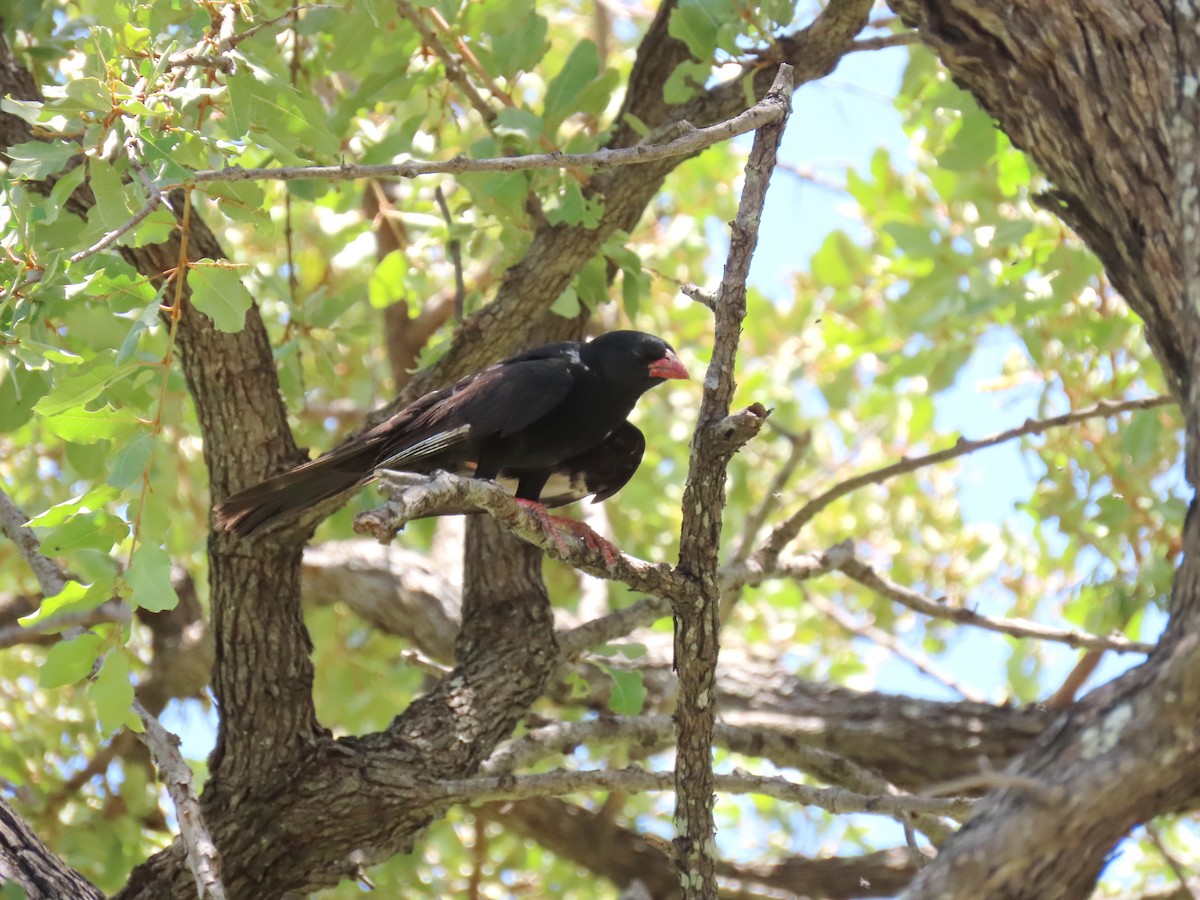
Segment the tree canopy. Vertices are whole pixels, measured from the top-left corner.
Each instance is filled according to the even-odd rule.
[[[353,897],[366,885],[403,897],[982,897],[1191,896],[1197,891],[1199,524],[1186,517],[1196,474],[1200,300],[1195,13],[1190,4],[953,0],[595,3],[365,1],[306,4],[80,0],[7,6],[0,49],[0,486],[0,881],[7,896]],[[360,491],[253,542],[211,529],[212,503],[380,421],[402,404],[528,345],[630,327],[666,336],[694,373],[646,395],[634,416],[649,440],[639,474],[610,502],[571,508],[622,552],[549,539],[522,509],[484,484],[424,484]],[[904,57],[892,97],[904,132],[860,166],[823,165],[825,140],[789,103],[829,85],[847,54]],[[439,489],[467,494],[485,514],[406,522]],[[852,224],[813,223],[810,192],[832,193]],[[778,246],[820,230],[813,253],[778,253]]]

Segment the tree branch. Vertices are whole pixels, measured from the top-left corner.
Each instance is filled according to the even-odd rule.
[[[684,121],[663,130],[667,133],[683,133],[661,144],[649,142],[625,148],[602,149],[588,153],[571,153],[553,152],[520,156],[473,159],[459,156],[443,161],[408,160],[392,164],[360,165],[345,163],[335,166],[313,166],[246,168],[231,166],[222,169],[198,170],[189,177],[187,184],[257,180],[293,181],[303,179],[350,180],[392,177],[409,179],[434,174],[460,174],[470,172],[511,172],[538,169],[561,169],[584,168],[602,170],[690,156],[714,145],[779,121],[779,106],[765,100],[730,119],[706,127],[696,128]],[[165,186],[163,190],[182,185],[173,183]]]
[[[443,781],[421,787],[416,794],[418,800],[433,803],[470,803],[524,799],[580,792],[610,791],[633,792],[675,790],[675,774],[670,771],[650,771],[632,765],[624,769],[576,771],[561,769],[533,775],[515,776],[507,775]],[[822,809],[835,814],[860,813],[902,817],[919,814],[963,818],[970,808],[971,801],[961,798],[931,798],[912,795],[867,795],[839,788],[818,788],[797,784],[781,777],[762,776],[736,771],[730,774],[714,775],[714,788],[728,794],[757,794]]]
[[[902,459],[894,463],[846,479],[809,501],[783,523],[777,526],[756,555],[766,568],[815,516],[835,501],[862,487],[883,482],[899,475],[909,473],[1026,436],[1039,435],[1053,429],[1075,424],[1092,418],[1116,416],[1128,412],[1178,404],[1178,400],[1168,395],[1122,401],[1101,401],[1085,409],[1041,420],[1027,420],[1023,424],[975,441],[960,437],[953,446],[917,457]]]
[[[675,661],[681,693],[676,714],[677,744],[675,776],[677,836],[675,846],[684,898],[715,900],[717,895],[713,808],[712,738],[716,711],[715,675],[719,650],[720,583],[718,574],[720,541],[728,462],[743,439],[734,439],[727,422],[734,389],[734,368],[746,306],[746,282],[757,241],[762,210],[790,106],[792,87],[792,67],[784,63],[763,102],[780,109],[776,122],[758,130],[746,166],[745,183],[734,223],[726,265],[715,303],[713,352],[707,372],[698,420],[692,439],[688,476],[682,500],[683,516],[678,573],[687,580],[687,590],[671,595],[675,619]],[[765,423],[767,411],[760,406],[753,432]]]
[[[0,796],[0,885],[12,883],[30,900],[61,900],[68,897],[83,900],[104,900],[105,894],[52,853],[48,848],[4,799]]]
[[[136,699],[132,708],[141,719],[145,730],[141,736],[150,752],[160,777],[175,805],[181,838],[185,846],[188,865],[195,879],[197,894],[201,900],[226,900],[227,895],[220,876],[220,856],[204,822],[192,781],[192,772],[179,750],[180,738],[169,731]]]
[[[34,574],[44,597],[52,597],[61,592],[66,582],[66,576],[56,563],[41,553],[39,541],[33,531],[24,524],[30,519],[14,503],[6,492],[0,487],[0,530],[14,543]]]
[[[869,565],[858,558],[850,542],[845,542],[825,552],[831,567],[842,572],[855,581],[908,608],[923,614],[1022,638],[1031,638],[1063,643],[1074,648],[1101,649],[1122,653],[1151,654],[1155,645],[1128,640],[1118,635],[1101,637],[1083,632],[1054,629],[1021,619],[995,619],[965,608],[955,608],[894,583],[879,574]]]

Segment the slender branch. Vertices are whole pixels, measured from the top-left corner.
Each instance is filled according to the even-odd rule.
[[[562,660],[567,661],[577,657],[587,649],[627,635],[639,628],[649,626],[670,612],[670,601],[663,595],[647,597],[619,610],[585,623],[558,635],[558,643]],[[795,582],[801,582],[829,572],[833,566],[825,554],[810,554],[778,560],[772,570],[764,570],[754,560],[722,566],[718,571],[722,593],[727,593],[741,587],[756,586],[774,578],[787,578]]]
[[[1197,896],[1190,886],[1190,879],[1185,865],[1166,845],[1161,834],[1155,824],[1148,822],[1142,826],[1148,839],[1158,852],[1179,881],[1180,889],[1189,900],[1197,900]]]
[[[54,854],[2,796],[0,797],[0,879],[6,896],[26,897],[30,900],[60,900],[65,897],[74,900],[104,900],[105,894]]]
[[[178,751],[178,738],[170,733],[135,699],[132,706],[145,725],[145,739],[166,786],[177,808],[181,835],[187,849],[189,864],[196,878],[199,895],[203,900],[225,900],[225,894],[219,878],[216,849],[204,826],[191,782],[191,772]],[[27,519],[4,491],[0,488],[0,526],[13,541],[34,572],[45,597],[53,596],[61,591],[66,582],[66,577],[56,564],[41,552],[39,542],[31,530],[23,524]],[[64,616],[42,625],[62,624]]]
[[[560,653],[560,663],[573,660],[588,649],[627,635],[639,628],[648,626],[671,612],[670,600],[663,596],[651,596],[638,601],[629,606],[585,623],[558,635],[557,641]]]
[[[714,293],[694,284],[684,284],[679,287],[679,291],[691,299],[705,306],[709,309],[715,311],[717,302],[716,296]]]
[[[564,769],[524,776],[502,775],[443,781],[425,786],[414,786],[414,802],[433,804],[508,801],[581,792],[608,791],[636,792],[673,790],[675,777],[671,771],[651,771],[632,766],[620,770],[573,771]],[[896,817],[920,814],[961,819],[970,811],[971,801],[964,798],[934,798],[912,795],[870,795],[839,788],[818,788],[798,784],[781,777],[755,775],[735,770],[734,774],[714,775],[714,788],[729,795],[755,794],[822,809],[835,814],[864,813]]]
[[[423,44],[434,52],[441,60],[448,79],[460,88],[472,106],[489,126],[496,120],[497,113],[476,88],[459,62],[425,20],[420,11],[406,0],[396,0],[395,4],[399,14],[413,26],[420,36]]]
[[[453,304],[454,314],[457,321],[461,322],[464,317],[465,294],[466,293],[460,242],[457,238],[449,237],[447,243],[447,250],[455,274],[455,291]],[[452,215],[440,185],[435,188],[435,198],[448,228],[448,232],[452,232],[454,224]]]
[[[145,729],[141,736],[149,749],[161,779],[168,791],[176,808],[181,838],[186,849],[188,866],[195,878],[198,896],[203,900],[226,900],[227,895],[220,876],[220,860],[218,851],[205,825],[193,785],[192,772],[179,750],[180,738],[170,732],[138,701],[134,700],[132,708],[141,719]]]
[[[1131,641],[1117,635],[1102,637],[1079,631],[1056,629],[1022,619],[999,619],[986,616],[969,609],[950,606],[893,582],[878,573],[869,565],[856,556],[853,546],[848,541],[829,549],[825,555],[832,568],[840,571],[853,580],[902,605],[919,613],[1021,638],[1030,638],[1062,643],[1075,648],[1102,649],[1116,652],[1150,654],[1154,648],[1153,644]]]
[[[6,492],[0,487],[0,529],[17,547],[20,553],[32,570],[45,597],[52,597],[61,591],[67,580],[66,576],[56,563],[41,553],[39,541],[30,528],[24,524],[29,519],[13,502]]]
[[[907,31],[893,34],[861,39],[852,42],[847,52],[873,51],[898,46],[911,45],[920,41],[919,31]]]
[[[727,468],[733,453],[765,424],[768,411],[759,405],[753,422],[743,419],[741,431],[729,412],[735,386],[734,370],[746,305],[746,282],[757,241],[763,206],[790,107],[793,71],[783,63],[761,105],[773,105],[780,111],[775,121],[757,130],[745,171],[745,182],[734,222],[723,277],[714,302],[715,329],[712,356],[706,373],[700,410],[691,445],[688,476],[682,500],[683,520],[677,573],[685,579],[687,590],[671,596],[675,620],[675,663],[681,688],[676,717],[676,854],[684,900],[714,900],[717,896],[712,757],[720,619],[721,586],[718,571]]]
[[[188,180],[190,184],[252,180],[274,180],[323,179],[346,180],[387,177],[410,178],[434,174],[460,174],[466,172],[509,172],[548,168],[552,169],[585,168],[600,170],[694,154],[706,148],[778,121],[781,114],[776,105],[765,98],[762,102],[723,122],[702,128],[694,128],[686,122],[678,123],[670,129],[679,135],[661,144],[648,143],[620,149],[602,149],[589,153],[566,154],[557,151],[523,156],[470,159],[460,156],[444,161],[406,160],[398,163],[374,165],[354,165],[247,168],[236,166],[194,172]]]
[[[576,722],[558,722],[537,728],[501,746],[481,769],[483,776],[503,775],[535,764],[551,756],[567,754],[583,744],[593,750],[611,744],[634,746],[646,751],[662,750],[670,743],[674,729],[672,718],[664,715],[628,716]],[[822,748],[780,740],[777,733],[758,727],[717,724],[714,731],[715,744],[731,751],[768,759],[776,766],[797,768],[832,785],[865,794],[887,794],[903,796],[902,792],[877,773]],[[915,815],[916,826],[937,843],[949,836],[950,831],[937,816]]]
[[[488,513],[516,535],[542,549],[555,558],[591,574],[621,582],[636,590],[671,596],[686,589],[685,580],[663,563],[652,563],[618,552],[606,559],[603,548],[592,547],[573,535],[561,534],[554,540],[544,531],[537,517],[497,484],[489,481],[459,477],[447,472],[439,472],[431,477],[406,473],[380,471],[380,484],[390,500],[383,508],[360,514],[355,521],[356,532],[370,534],[387,543],[409,521],[426,515],[481,510]]]
[[[971,440],[960,438],[953,446],[921,456],[902,459],[889,465],[848,478],[811,500],[782,524],[776,527],[757,555],[768,570],[771,563],[814,517],[833,502],[862,487],[883,482],[898,475],[909,473],[1026,436],[1036,436],[1053,429],[1079,423],[1092,418],[1116,416],[1128,412],[1178,404],[1177,398],[1164,395],[1124,401],[1101,401],[1085,409],[1041,420],[1027,420],[1021,425],[981,439]]]
[[[867,622],[859,622],[835,604],[816,593],[808,593],[804,601],[848,631],[881,646],[919,671],[970,701],[978,703],[987,703],[986,698],[973,689],[963,685],[923,655],[908,648],[894,635]]]
[[[78,632],[99,624],[128,621],[130,614],[128,606],[118,600],[110,600],[91,610],[61,614],[27,626],[19,624],[11,625],[0,629],[0,650],[6,649],[23,644],[50,640],[49,636],[65,632]]]
[[[232,74],[238,65],[235,59],[227,54],[237,46],[260,31],[307,11],[327,9],[344,10],[344,6],[336,4],[315,3],[294,6],[279,15],[259,23],[241,32],[232,32],[234,4],[230,4],[223,8],[221,26],[218,31],[218,39],[214,42],[208,36],[195,47],[172,55],[168,64],[170,68],[214,68]]]
[[[782,493],[811,446],[812,442],[812,430],[806,430],[798,434],[790,432],[775,424],[772,429],[781,434],[788,443],[789,449],[788,456],[775,474],[762,499],[743,525],[732,559],[740,562],[749,556],[755,539],[765,523],[779,505]]]
[[[132,137],[125,141],[125,150],[133,169],[137,173],[147,192],[147,199],[141,208],[127,221],[103,236],[91,246],[70,256],[69,262],[76,263],[95,255],[111,246],[122,237],[140,224],[164,203],[164,192],[149,179],[140,163],[139,156],[138,142]]]

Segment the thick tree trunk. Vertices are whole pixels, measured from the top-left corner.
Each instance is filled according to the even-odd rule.
[[[1196,186],[1176,181],[1182,159],[1194,176],[1198,145],[1195,124],[1174,131],[1178,84],[1194,83],[1200,57],[1174,39],[1197,24],[1185,19],[1190,3],[1041,0],[891,0],[892,7],[912,26],[1020,148],[1029,153],[1055,185],[1049,203],[1099,255],[1111,279],[1146,324],[1146,336],[1183,408],[1188,427],[1187,458],[1190,478],[1195,485],[1200,433],[1194,386],[1200,357],[1200,318],[1188,297],[1196,271],[1183,260],[1195,251],[1195,228],[1187,235],[1179,201]],[[1138,822],[1194,804],[1200,785],[1200,726],[1200,525],[1192,515],[1184,534],[1184,556],[1171,597],[1172,622],[1158,650],[1143,666],[1084,698],[1062,716],[1011,768],[1019,784],[991,794],[905,894],[913,898],[1075,898],[1088,896],[1113,846]]]

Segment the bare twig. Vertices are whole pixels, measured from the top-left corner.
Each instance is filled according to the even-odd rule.
[[[413,785],[414,803],[475,803],[516,800],[581,792],[606,791],[640,792],[645,791],[671,791],[674,786],[674,773],[667,771],[651,771],[632,766],[621,770],[574,771],[562,769],[526,776],[501,775],[442,781],[430,785]],[[736,769],[733,773],[714,776],[714,789],[730,794],[757,794],[803,805],[814,806],[834,814],[865,813],[896,817],[917,814],[963,818],[970,809],[971,801],[963,798],[934,798],[912,795],[869,795],[838,788],[818,788],[797,784],[781,777],[753,775]]]
[[[788,441],[789,451],[787,458],[776,473],[759,504],[747,519],[741,531],[732,559],[739,562],[747,558],[752,550],[755,539],[764,524],[779,505],[782,493],[812,444],[812,433],[809,429],[797,434],[789,431],[777,425],[773,425],[773,430],[780,434]]]
[[[102,623],[127,621],[130,614],[128,606],[117,600],[110,600],[91,610],[62,614],[26,626],[18,624],[0,628],[0,650],[32,642],[49,640],[48,636],[65,632],[69,634],[77,633]]]
[[[498,485],[490,481],[458,477],[446,472],[439,472],[431,477],[406,473],[380,471],[380,484],[391,499],[382,509],[360,514],[355,521],[356,532],[370,534],[387,543],[409,521],[429,514],[444,514],[448,509],[459,512],[481,510],[491,515],[516,535],[542,549],[555,558],[595,575],[624,583],[634,589],[671,596],[685,589],[685,580],[665,564],[654,564],[617,551],[615,558],[606,559],[603,548],[589,546],[575,536],[559,535],[558,541],[547,535],[537,517]]]
[[[164,192],[149,179],[140,163],[138,143],[133,137],[125,141],[125,150],[132,167],[147,191],[147,199],[141,208],[127,221],[103,236],[91,246],[70,256],[69,262],[76,263],[95,255],[111,246],[123,236],[135,228],[149,216],[164,204]]]
[[[649,626],[670,612],[670,602],[665,594],[646,598],[624,608],[583,624],[557,636],[562,661],[575,658],[589,648],[627,635],[641,627]],[[741,587],[756,586],[774,578],[786,578],[800,583],[830,571],[831,565],[825,554],[811,554],[778,560],[774,569],[767,571],[756,565],[753,560],[723,566],[718,571],[722,592],[727,593]],[[662,589],[669,589],[671,585],[664,582]]]
[[[132,708],[141,719],[145,729],[142,737],[150,752],[160,776],[175,806],[180,829],[180,836],[186,849],[188,865],[195,879],[198,895],[203,900],[225,900],[227,895],[221,879],[219,854],[203,820],[197,796],[194,789],[191,770],[179,751],[179,737],[168,731],[139,701],[134,700]]]
[[[454,314],[457,321],[462,322],[464,316],[465,294],[465,285],[460,242],[456,237],[450,237],[447,242],[447,250],[455,275]],[[435,198],[446,222],[448,230],[452,231],[454,223],[450,210],[441,187],[437,186],[435,190]]]
[[[41,553],[39,541],[32,531],[24,524],[29,518],[16,506],[6,492],[0,487],[0,528],[4,533],[17,547],[20,553],[32,570],[45,597],[51,597],[61,592],[67,580],[66,575],[55,562]]]
[[[346,7],[336,4],[315,3],[295,6],[276,16],[237,33],[233,31],[235,4],[229,4],[221,9],[221,20],[216,41],[209,35],[192,49],[173,54],[168,63],[169,68],[206,68],[217,69],[231,75],[237,69],[237,60],[228,53],[240,44],[260,31],[310,10],[331,9],[341,10]]]
[[[672,130],[682,133],[663,143],[646,143],[619,149],[603,149],[588,153],[569,154],[558,152],[512,157],[470,159],[460,156],[444,161],[407,160],[391,164],[318,166],[243,168],[236,166],[194,172],[187,181],[191,184],[253,180],[275,180],[322,179],[345,180],[388,177],[411,178],[434,174],[459,174],[465,172],[510,172],[545,168],[556,169],[579,168],[600,170],[692,154],[718,143],[778,121],[780,114],[779,108],[765,100],[727,121],[703,128],[694,128],[686,123],[677,123]],[[178,185],[163,185],[162,190]]]
[[[408,21],[417,31],[424,45],[433,51],[441,60],[448,79],[460,88],[472,106],[489,126],[495,121],[498,114],[476,88],[458,60],[445,45],[426,21],[419,10],[406,0],[396,0],[396,8],[402,18]]]
[[[671,595],[675,621],[675,661],[681,694],[676,714],[676,856],[684,900],[717,898],[713,805],[712,743],[716,709],[715,671],[718,660],[721,586],[718,572],[720,540],[728,462],[742,441],[730,440],[735,430],[729,413],[735,385],[734,368],[746,306],[746,281],[756,245],[762,210],[790,106],[793,68],[783,63],[761,105],[774,105],[779,112],[775,121],[758,130],[746,165],[745,183],[731,231],[730,245],[722,280],[714,304],[715,329],[712,355],[706,375],[698,422],[692,438],[687,481],[682,502],[683,516],[678,573],[684,578],[686,590]],[[743,437],[747,439],[766,422],[767,411],[760,406],[756,426]]]
[[[1154,823],[1148,822],[1142,826],[1147,837],[1179,881],[1180,888],[1184,896],[1193,900],[1197,900],[1197,896],[1190,886],[1190,879],[1186,867],[1179,859],[1166,845],[1158,829]]]
[[[578,722],[558,722],[537,728],[499,748],[480,771],[485,775],[503,775],[527,767],[553,756],[569,753],[582,744],[594,749],[611,744],[634,746],[648,751],[665,748],[671,741],[674,729],[672,718],[663,714],[628,717],[617,716]],[[738,753],[749,753],[769,759],[776,766],[797,768],[832,785],[865,794],[885,794],[904,796],[902,792],[880,775],[825,749],[779,739],[778,734],[762,728],[717,723],[713,736],[717,745]],[[913,818],[913,824],[937,843],[949,836],[950,830],[938,817],[921,814]]]
[[[691,299],[705,306],[711,310],[716,310],[717,299],[714,293],[694,284],[689,284],[680,285],[680,291]]]
[[[845,611],[818,594],[810,592],[805,597],[806,603],[848,631],[883,647],[921,672],[968,700],[978,703],[986,703],[987,699],[974,690],[960,683],[923,655],[907,647],[894,635],[867,622],[858,622]]]
[[[962,795],[973,792],[1003,789],[1024,792],[1042,799],[1047,803],[1062,802],[1062,787],[1032,777],[1012,772],[985,769],[979,773],[948,780],[938,783],[920,791],[921,796],[934,797]]]
[[[629,606],[588,622],[558,635],[557,639],[561,662],[567,662],[577,657],[588,649],[627,635],[639,628],[647,626],[670,613],[670,600],[663,596],[650,596]]]
[[[873,51],[898,46],[910,45],[920,41],[919,31],[907,31],[893,34],[856,40],[850,46],[848,52]]]
[[[1126,412],[1148,409],[1177,404],[1177,399],[1170,396],[1156,396],[1126,401],[1102,401],[1085,409],[1041,420],[1027,420],[1021,425],[978,440],[959,439],[953,446],[922,456],[902,459],[895,463],[846,479],[811,500],[774,530],[757,555],[769,570],[773,561],[813,518],[833,502],[864,486],[881,483],[893,477],[911,472],[1026,436],[1039,435],[1053,429],[1075,424],[1092,418],[1117,416]]]
[[[827,550],[825,555],[832,568],[839,570],[855,581],[908,608],[925,615],[957,622],[1016,637],[1037,639],[1066,644],[1074,648],[1105,649],[1120,653],[1134,653],[1149,654],[1153,649],[1153,644],[1131,641],[1117,635],[1102,637],[1083,632],[1051,628],[1023,619],[999,619],[986,616],[969,609],[950,606],[893,582],[878,573],[869,565],[857,557],[849,541]]]

